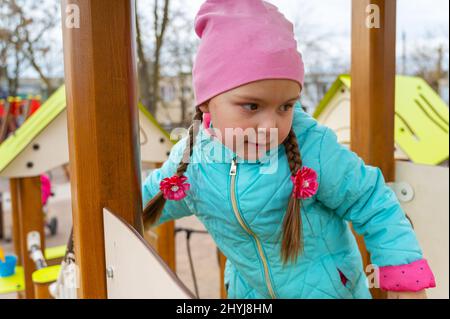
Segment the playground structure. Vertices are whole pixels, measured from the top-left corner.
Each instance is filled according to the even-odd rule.
[[[0,160],[0,177],[26,177],[37,176],[56,167],[65,165],[69,163],[69,156],[67,122],[67,110],[65,92],[65,87],[61,86],[43,105],[40,110],[15,132],[14,136],[9,138],[2,144],[0,149],[2,156]],[[163,129],[141,104],[139,104],[140,132],[140,151],[142,163],[148,167],[153,167],[166,160],[173,144],[168,133]]]
[[[449,209],[448,190],[449,167],[440,167],[435,165],[448,163],[449,149],[448,141],[449,137],[448,128],[449,110],[445,103],[424,80],[416,77],[396,76],[395,118],[395,178],[390,184],[396,193],[403,208],[412,222],[424,252],[433,270],[438,283],[438,287],[428,292],[429,297],[442,298],[448,298],[448,289],[447,270],[449,265],[448,242],[448,213]],[[318,121],[334,130],[341,144],[349,145],[352,133],[350,128],[351,114],[351,79],[349,75],[342,75],[337,78],[316,109],[314,116]]]
[[[438,165],[448,161],[449,155],[449,112],[448,107],[435,91],[421,78],[405,76],[396,76],[395,120],[395,158],[399,160],[409,160],[418,164]],[[349,75],[341,75],[336,80],[317,107],[314,116],[318,121],[334,130],[338,137],[339,142],[346,145],[350,145],[351,100],[350,102],[351,79]]]
[[[79,269],[79,298],[138,298],[171,297],[192,298],[192,296],[143,240],[144,232],[142,219],[141,170],[139,151],[143,152],[139,140],[143,138],[139,131],[135,50],[135,0],[106,1],[64,0],[62,12],[67,14],[68,5],[77,5],[81,13],[81,28],[63,28],[66,81],[67,115],[68,130],[66,135],[71,176],[76,259]],[[411,216],[419,237],[435,271],[438,284],[448,293],[448,255],[441,252],[448,251],[448,212],[448,169],[394,161],[394,141],[401,145],[395,137],[395,56],[396,0],[352,0],[352,73],[353,85],[349,86],[352,106],[350,113],[351,130],[348,137],[351,149],[360,155],[367,164],[380,167],[386,180],[391,183],[407,213]],[[30,216],[37,216],[37,187],[32,187],[33,175],[20,178],[15,189],[19,201],[30,208]],[[366,28],[366,6],[376,4],[380,9],[381,28]],[[370,257],[361,238],[357,237],[365,265],[370,264]],[[424,176],[444,186],[437,190],[423,183]],[[18,153],[17,164],[20,169],[26,169],[27,157],[21,162]],[[447,211],[433,220],[426,212]],[[375,288],[371,293],[377,298],[383,298],[385,293]],[[33,153],[33,141],[22,148]],[[434,222],[432,235],[427,227],[430,221]],[[220,258],[222,275],[225,261],[223,254]],[[446,202],[436,201],[430,204],[434,198],[446,198]]]
[[[40,193],[40,183],[36,180],[41,174],[59,166],[65,165],[69,162],[67,128],[67,113],[65,97],[65,90],[64,86],[56,91],[43,105],[34,116],[29,118],[16,132],[0,145],[0,178],[10,178],[11,190],[22,180],[33,178],[33,184],[36,195]],[[17,194],[13,192],[12,196],[14,237],[15,251],[23,267],[19,265],[16,275],[4,282],[0,281],[0,293],[6,293],[14,291],[21,292],[28,281],[28,289],[25,296],[29,298],[33,296],[32,281],[34,266],[30,259],[23,257],[29,254],[26,249],[26,234],[33,230],[39,230],[42,239],[45,239],[42,224],[42,208],[36,204],[32,218],[21,218],[21,213],[17,204],[23,194]],[[144,107],[140,105],[140,120],[141,160],[143,166],[152,167],[157,167],[167,158],[172,144],[170,137],[157,123]],[[174,229],[173,223],[168,223],[146,234],[156,233],[148,237],[172,269],[175,270],[174,249],[166,249],[167,241],[173,243]],[[59,262],[65,251],[65,246],[46,249],[46,259],[50,260],[57,257]],[[45,248],[45,241],[40,244]],[[29,188],[26,193],[31,193]]]

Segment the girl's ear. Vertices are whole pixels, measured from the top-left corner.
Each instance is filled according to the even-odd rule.
[[[209,113],[209,103],[205,103],[200,105],[197,107],[204,113]]]

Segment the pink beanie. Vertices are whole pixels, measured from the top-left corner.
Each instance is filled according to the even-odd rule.
[[[193,70],[193,81],[196,107],[217,95],[251,82],[267,79],[290,79],[296,81],[303,87],[304,75],[304,67],[301,55],[297,49],[297,43],[294,37],[293,25],[278,11],[277,7],[262,0],[207,0],[201,7],[195,19],[195,30],[201,41],[195,60]]]

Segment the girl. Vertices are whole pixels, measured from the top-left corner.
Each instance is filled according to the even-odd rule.
[[[425,297],[424,289],[435,286],[433,275],[422,253],[413,230],[393,192],[385,184],[380,169],[365,165],[357,155],[338,144],[335,134],[302,111],[298,98],[303,87],[304,69],[293,33],[293,25],[272,5],[260,0],[208,0],[202,6],[195,20],[195,30],[201,41],[193,71],[193,79],[196,101],[196,114],[188,135],[173,147],[169,159],[146,179],[143,186],[144,218],[148,224],[157,224],[194,214],[201,220],[227,259],[225,277],[229,298],[371,298],[357,244],[347,222],[351,221],[356,232],[363,235],[373,263],[378,267],[378,282],[381,288],[392,292],[389,297]]]

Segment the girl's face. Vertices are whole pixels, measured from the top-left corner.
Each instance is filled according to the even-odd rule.
[[[199,107],[205,113],[210,113],[212,123],[218,139],[242,158],[249,160],[256,160],[262,156],[269,150],[280,145],[287,137],[291,129],[293,118],[293,107],[300,97],[301,87],[296,81],[281,79],[270,79],[250,83],[220,94]]]

